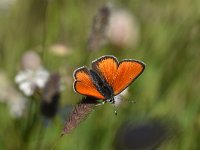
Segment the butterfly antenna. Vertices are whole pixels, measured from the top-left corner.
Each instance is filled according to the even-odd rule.
[[[136,104],[136,101],[134,100],[128,100],[128,102],[135,104]]]
[[[114,112],[117,117],[117,108],[115,104],[113,103],[114,108]]]
[[[135,100],[125,99],[123,99],[130,103],[136,104],[136,101]]]

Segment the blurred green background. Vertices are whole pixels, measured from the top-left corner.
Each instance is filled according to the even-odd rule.
[[[39,117],[34,123],[34,127],[27,129],[25,122],[29,119],[31,114],[27,113],[31,106],[26,106],[27,110],[21,117],[13,118],[6,103],[6,99],[1,97],[0,110],[0,149],[50,149],[56,143],[55,149],[84,150],[110,150],[115,149],[115,144],[114,140],[117,132],[121,125],[127,122],[145,122],[151,120],[157,120],[164,124],[170,131],[170,138],[162,142],[158,149],[175,150],[196,150],[200,149],[200,95],[199,95],[200,83],[200,1],[196,0],[172,0],[164,1],[154,0],[150,1],[140,0],[126,0],[110,1],[113,14],[119,10],[127,11],[134,19],[137,26],[129,26],[133,32],[132,43],[117,45],[108,40],[97,51],[87,51],[87,43],[91,30],[93,18],[97,13],[101,7],[108,3],[107,1],[53,0],[0,0],[0,71],[5,74],[13,88],[20,92],[18,87],[14,80],[17,73],[20,69],[20,61],[23,54],[27,51],[32,50],[36,52],[40,55],[43,65],[47,69],[51,72],[59,72],[64,80],[64,87],[61,92],[61,96],[59,109],[63,110],[63,115],[57,114],[48,126],[44,125]],[[88,116],[88,118],[69,134],[60,139],[59,136],[69,113],[63,107],[67,105],[75,105],[81,100],[81,96],[73,91],[72,85],[73,81],[72,74],[76,68],[85,65],[90,66],[90,62],[103,55],[114,55],[120,60],[128,58],[141,60],[146,63],[146,68],[144,72],[129,88],[125,99],[137,101],[135,105],[125,101],[117,108],[118,116],[114,116],[114,109],[112,105],[106,104],[99,107]],[[65,52],[62,56],[55,54],[50,51],[51,45],[61,44],[67,47]],[[27,97],[29,105],[35,103],[33,97]],[[37,108],[34,112],[40,111]],[[122,34],[126,33],[126,29]]]

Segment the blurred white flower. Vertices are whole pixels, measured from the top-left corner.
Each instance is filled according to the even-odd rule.
[[[128,88],[127,88],[119,94],[115,96],[114,97],[115,103],[114,104],[116,107],[121,105],[122,102],[124,97],[126,97],[128,94]]]
[[[112,13],[110,20],[110,22],[107,33],[108,39],[111,43],[112,44],[118,47],[124,48],[131,47],[129,46],[135,47],[138,41],[139,33],[139,27],[133,15],[126,11],[120,10],[122,11],[116,11]]]
[[[27,96],[29,96],[33,95],[34,92],[36,88],[43,89],[49,77],[49,72],[43,68],[42,67],[35,70],[31,70],[29,69],[23,70],[18,73],[15,78],[15,82],[19,85],[19,89]]]
[[[15,81],[18,85],[20,90],[27,96],[29,96],[33,95],[35,90],[38,88],[40,89],[44,88],[45,85],[49,77],[49,72],[45,69],[42,67],[41,60],[39,56],[36,52],[32,51],[27,51],[29,52],[24,53],[21,60],[21,66],[22,68],[15,77]]]
[[[121,104],[123,100],[121,99],[123,99],[121,95],[120,94],[115,96],[114,97],[115,103],[114,104],[116,107],[121,105]]]
[[[8,104],[11,116],[15,118],[18,118],[22,116],[24,112],[25,108],[26,110],[26,105],[27,99],[24,99],[26,98],[20,95],[21,94],[16,94],[14,98],[14,94],[13,97],[12,96],[9,102],[8,100]]]
[[[72,49],[69,47],[63,44],[55,44],[50,47],[50,52],[51,52],[56,55],[59,56],[64,56],[68,55],[72,53]]]
[[[10,89],[10,84],[5,74],[1,71],[0,72],[0,102],[5,102],[7,98],[7,97],[9,94],[8,90],[9,91],[8,89]]]
[[[8,10],[8,9],[12,7],[10,6],[13,6],[15,4],[16,0],[0,0],[0,10]]]
[[[41,67],[41,61],[40,57],[36,52],[32,51],[28,51],[24,53],[21,59],[21,65],[22,69],[30,69],[32,70],[37,69]]]
[[[6,102],[4,103],[8,104],[9,110],[12,117],[17,118],[22,116],[25,110],[26,106],[26,98],[21,95],[12,85],[5,74],[1,71],[0,72],[0,102]]]

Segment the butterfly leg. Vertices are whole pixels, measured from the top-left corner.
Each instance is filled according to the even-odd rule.
[[[95,105],[98,106],[102,105],[106,103],[106,101],[102,101],[104,102],[101,102]]]

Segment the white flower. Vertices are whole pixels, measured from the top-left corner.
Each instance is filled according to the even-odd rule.
[[[72,48],[66,45],[62,44],[56,44],[52,45],[49,49],[51,50],[49,51],[58,56],[64,56],[68,55],[72,53]]]
[[[13,6],[15,4],[16,0],[0,0],[0,11],[5,11],[9,9],[9,7],[10,9],[12,5]]]
[[[0,102],[5,102],[8,106],[11,116],[15,118],[18,118],[22,116],[26,108],[26,98],[16,90],[12,84],[7,77],[6,74],[1,71],[0,72]]]
[[[9,94],[9,92],[8,92],[11,86],[10,87],[10,83],[6,75],[3,71],[0,70],[0,102],[6,102],[7,98]]]
[[[44,88],[45,85],[47,81],[49,76],[49,72],[43,68],[41,67],[39,68],[34,70],[28,69],[23,70],[18,73],[15,78],[15,82],[19,85],[19,89],[27,96],[29,96],[33,95],[34,92],[36,88],[40,88],[40,89]]]
[[[127,88],[119,94],[115,96],[114,97],[115,103],[114,104],[116,107],[121,105],[122,102],[124,97],[126,97],[128,94],[128,88]]]
[[[8,101],[8,104],[11,116],[15,118],[18,118],[22,116],[24,112],[24,111],[26,108],[26,101],[28,100],[23,97],[19,95],[18,97],[15,97],[15,100],[13,96],[12,100]]]
[[[29,51],[25,52],[22,56],[21,61],[21,65],[22,69],[30,69],[32,70],[40,68],[42,64],[41,65],[41,60],[39,55],[34,51]]]
[[[135,47],[138,41],[139,33],[139,27],[133,15],[130,13],[126,11],[122,10],[118,10],[118,11],[113,12],[111,16],[109,26],[107,32],[107,36],[109,41],[114,45],[118,47],[126,48],[127,47]]]
[[[121,105],[122,101],[122,97],[119,93],[119,95],[114,96],[115,103],[114,104],[116,107],[120,105]]]

